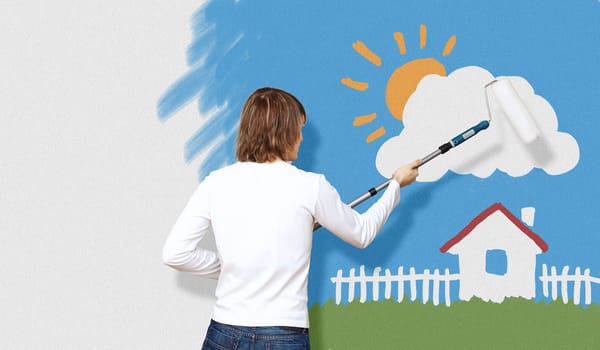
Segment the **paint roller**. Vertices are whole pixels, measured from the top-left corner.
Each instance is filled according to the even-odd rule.
[[[486,105],[488,116],[488,120],[484,120],[461,133],[447,142],[441,145],[434,151],[422,158],[419,167],[425,164],[440,155],[445,153],[458,146],[489,127],[492,118],[489,100],[489,90],[491,90],[504,114],[521,140],[528,144],[533,142],[539,137],[540,133],[531,115],[515,90],[508,78],[501,78],[492,81],[484,86]],[[370,189],[349,203],[348,204],[352,209],[372,197],[388,186],[392,179],[388,180]],[[314,231],[321,227],[318,222],[314,226]]]
[[[516,133],[522,141],[528,144],[532,143],[540,136],[540,132],[535,123],[533,118],[515,90],[508,78],[494,80],[485,86],[486,98],[486,104],[488,112],[488,117],[491,122],[491,114],[489,105],[488,88],[491,88],[492,92]]]

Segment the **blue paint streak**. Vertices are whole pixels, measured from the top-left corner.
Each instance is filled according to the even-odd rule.
[[[190,70],[169,87],[158,102],[158,117],[162,122],[171,117],[179,110],[194,100],[197,100],[199,113],[205,115],[215,108],[219,110],[203,123],[201,127],[185,144],[185,159],[189,162],[212,146],[208,156],[200,163],[199,176],[200,180],[211,171],[235,161],[233,149],[238,116],[243,97],[246,91],[239,88],[242,79],[239,73],[247,57],[242,29],[231,31],[220,19],[222,10],[231,14],[239,13],[239,8],[234,2],[210,2],[192,16],[192,40],[187,53],[187,61],[190,66]],[[222,137],[223,142],[214,143]],[[231,67],[240,67],[232,70]],[[232,14],[231,19],[236,18]]]
[[[192,70],[186,75],[173,84],[160,99],[158,105],[158,116],[161,121],[164,121],[170,117],[181,108],[189,103],[193,99],[198,97],[203,86],[198,82],[209,81],[212,75],[210,71],[202,65]]]

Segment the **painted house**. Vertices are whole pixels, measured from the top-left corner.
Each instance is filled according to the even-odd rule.
[[[536,276],[536,256],[541,253],[547,251],[548,245],[535,233],[500,203],[495,203],[477,216],[462,230],[440,248],[440,252],[446,252],[459,256],[460,282],[459,299],[467,301],[475,296],[487,301],[502,302],[505,297],[521,297],[529,299],[535,297]]]

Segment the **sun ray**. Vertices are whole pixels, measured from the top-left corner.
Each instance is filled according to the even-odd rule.
[[[361,82],[352,80],[354,79],[348,78],[341,78],[341,83],[346,86],[355,90],[362,91],[363,91],[367,90],[369,85],[367,82]]]
[[[420,48],[422,49],[426,46],[427,38],[427,28],[425,25],[421,24],[420,27]]]
[[[386,129],[382,126],[370,134],[368,136],[366,140],[367,143],[370,143],[381,137],[386,134]]]
[[[452,35],[447,41],[446,43],[442,54],[444,57],[450,55],[456,43],[456,35]]]
[[[356,117],[353,122],[353,126],[361,126],[370,123],[374,120],[376,119],[377,115],[376,113],[372,113],[372,114],[365,115]]]
[[[356,42],[352,44],[353,49],[358,53],[364,58],[376,66],[381,66],[382,62],[380,57],[369,49],[364,43],[360,41],[356,41]]]
[[[447,75],[445,66],[434,57],[416,58],[402,64],[395,69],[388,78],[385,90],[385,102],[388,110],[395,119],[402,122],[405,108],[409,98],[414,92],[420,81],[426,76],[433,74],[441,76]],[[378,113],[372,113],[361,115],[355,115],[352,124],[355,128],[367,125],[380,124],[370,127],[371,132],[365,139],[366,143],[371,143],[387,134],[386,128],[379,123]],[[378,67],[382,66],[382,57],[375,53],[363,41],[357,40],[352,43],[353,50],[366,60]],[[357,91],[364,91],[370,88],[373,82],[357,81],[348,76],[340,80],[342,85]],[[400,55],[406,55],[408,50],[404,32],[393,32],[393,37],[397,45]],[[456,35],[449,35],[441,52],[443,57],[451,55],[455,47],[457,39]],[[426,24],[419,24],[419,44],[421,51],[427,47],[427,28]]]
[[[406,54],[406,48],[404,38],[404,36],[402,32],[394,32],[394,38],[396,41],[400,51],[401,56]]]

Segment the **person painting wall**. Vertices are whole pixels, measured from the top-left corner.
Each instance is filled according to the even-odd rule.
[[[200,182],[213,170],[232,163],[237,119],[245,95],[255,86],[273,85],[294,91],[313,113],[304,128],[305,142],[294,164],[303,169],[327,174],[346,202],[358,194],[362,188],[390,177],[398,165],[420,157],[492,112],[491,127],[456,151],[442,156],[420,168],[419,186],[407,189],[407,211],[391,217],[369,249],[359,251],[343,245],[332,235],[315,232],[308,291],[312,347],[338,349],[395,348],[408,342],[412,348],[464,348],[466,340],[480,347],[531,347],[526,329],[541,335],[539,346],[585,347],[598,340],[590,327],[598,317],[600,262],[596,259],[594,231],[600,226],[592,212],[598,187],[591,186],[595,137],[597,70],[593,69],[598,37],[589,25],[598,15],[598,4],[592,1],[576,5],[560,2],[549,4],[524,4],[516,1],[450,5],[433,2],[356,2],[346,6],[300,2],[260,4],[233,2],[209,2],[192,16],[193,36],[188,49],[189,71],[172,82],[158,102],[158,117],[165,122],[190,102],[197,102],[202,121],[183,146],[187,160],[200,159],[198,174]],[[494,79],[509,79],[540,132],[540,138],[530,143],[520,140],[497,99],[485,100],[484,86]],[[571,328],[583,329],[584,336],[571,337]],[[446,336],[430,337],[432,328]],[[581,64],[569,65],[575,55]],[[477,328],[484,321],[489,332]],[[458,328],[455,319],[467,320]],[[560,318],[564,323],[548,322]]]

